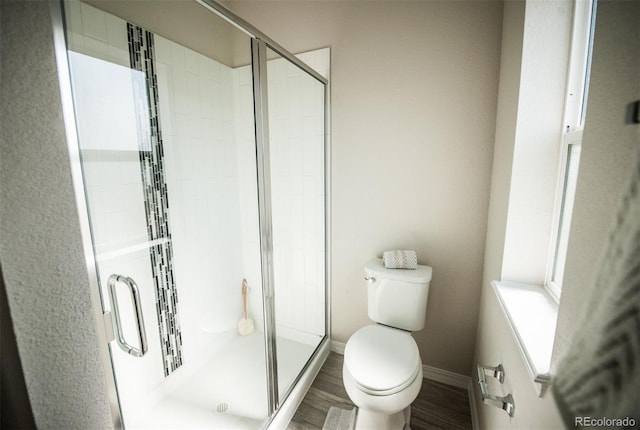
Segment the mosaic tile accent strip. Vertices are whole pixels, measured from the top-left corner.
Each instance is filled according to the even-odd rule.
[[[143,103],[138,106],[138,113],[141,123],[139,128],[139,155],[149,242],[155,244],[149,249],[156,296],[156,308],[159,326],[160,343],[162,350],[164,374],[168,376],[182,365],[182,338],[178,310],[178,297],[174,274],[167,185],[164,176],[164,158],[163,141],[160,127],[157,76],[155,72],[154,43],[154,34],[128,22],[127,27],[131,68],[145,73],[146,82],[140,85],[133,84],[137,100],[147,100],[147,107]],[[143,122],[148,121],[148,125]]]

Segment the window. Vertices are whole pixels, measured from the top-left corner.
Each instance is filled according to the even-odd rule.
[[[587,104],[587,98],[595,22],[596,0],[576,0],[574,8],[574,19],[571,46],[571,53],[567,86],[567,95],[565,103],[565,132],[562,139],[561,150],[560,171],[556,201],[556,213],[554,219],[555,236],[552,241],[550,253],[546,283],[548,289],[556,299],[560,297],[565,267],[571,219],[576,189],[584,124]]]
[[[575,0],[571,3],[562,2],[563,10],[555,9],[555,2],[527,2],[525,8],[525,36],[532,42],[527,45],[523,44],[518,116],[527,119],[516,123],[516,134],[510,184],[501,279],[490,283],[538,396],[543,396],[551,381],[551,369],[558,316],[558,306],[564,274],[572,212],[576,189],[586,105],[594,22],[595,0]],[[557,163],[559,174],[555,184],[546,186],[553,176],[546,176],[550,163]],[[535,158],[536,152],[543,147],[549,157]],[[547,24],[550,17],[558,18],[555,28]],[[570,59],[566,58],[567,42],[570,50]],[[533,206],[539,201],[545,201],[539,208]],[[543,75],[545,70],[553,71],[552,75]],[[537,113],[548,105],[548,111]],[[567,91],[564,98],[561,93],[565,87]],[[542,27],[548,32],[540,35]],[[544,128],[545,133],[535,134]]]

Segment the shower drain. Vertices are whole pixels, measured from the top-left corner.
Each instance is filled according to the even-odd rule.
[[[225,413],[228,409],[228,403],[224,402],[223,403],[219,403],[216,408],[217,412],[220,413]]]

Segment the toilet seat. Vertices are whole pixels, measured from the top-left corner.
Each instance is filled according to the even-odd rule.
[[[376,396],[385,396],[394,394],[408,387],[420,373],[421,367],[421,362],[417,345],[415,341],[408,332],[381,325],[370,325],[362,328],[352,335],[345,346],[344,359],[344,365],[358,388],[365,393]]]

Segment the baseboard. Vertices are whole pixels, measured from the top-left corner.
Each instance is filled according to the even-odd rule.
[[[475,396],[476,391],[475,390],[475,386],[472,377],[469,381],[468,389],[470,409],[471,414],[472,428],[474,430],[480,430],[479,423],[478,410],[476,401]]]
[[[423,377],[431,380],[460,388],[468,389],[470,378],[467,376],[444,370],[426,365],[423,365]]]
[[[341,355],[344,355],[345,344],[346,343],[332,340],[330,342],[330,347],[331,351],[337,353]]]

